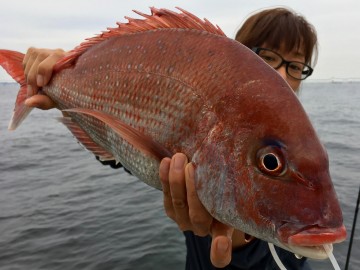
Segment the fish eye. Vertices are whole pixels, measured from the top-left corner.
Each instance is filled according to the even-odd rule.
[[[257,156],[258,160],[258,168],[264,173],[273,176],[278,176],[282,174],[285,170],[285,164],[283,156],[280,149],[278,149],[275,147],[268,146],[260,150],[259,151]]]
[[[262,158],[262,166],[268,170],[269,171],[273,171],[279,168],[280,165],[281,167],[281,164],[278,158],[272,153],[268,153],[270,154],[265,154]]]

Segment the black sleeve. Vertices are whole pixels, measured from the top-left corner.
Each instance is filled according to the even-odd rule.
[[[103,164],[103,165],[108,166],[109,166],[114,169],[123,168],[124,168],[124,170],[128,173],[132,175],[132,173],[119,162],[118,163],[114,160],[108,160],[104,161],[100,160],[101,159],[97,156],[95,156],[97,160]]]
[[[223,269],[230,270],[250,269],[253,270],[273,270],[278,268],[271,254],[267,243],[259,239],[255,239],[246,245],[237,249],[233,250],[231,263]],[[194,235],[191,231],[185,231],[184,234],[186,238],[187,253],[186,260],[186,270],[216,270],[220,269],[213,266],[210,259],[211,238],[210,236],[202,237]],[[291,252],[275,247],[282,262],[288,270],[310,270],[311,269],[305,258],[299,260]]]

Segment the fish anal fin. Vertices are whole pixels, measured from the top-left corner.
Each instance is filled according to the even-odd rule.
[[[95,118],[109,126],[113,131],[129,143],[139,150],[145,154],[150,155],[154,157],[159,161],[165,157],[171,157],[172,155],[170,151],[160,144],[155,141],[150,137],[144,134],[113,116],[102,112],[88,109],[80,108],[76,108],[72,109],[63,110],[68,113],[77,113],[89,115]]]
[[[57,119],[66,126],[71,132],[74,136],[85,148],[91,152],[96,156],[102,161],[104,161],[115,160],[114,156],[102,147],[97,144],[93,140],[77,123],[73,122],[71,118],[69,117],[63,117]]]

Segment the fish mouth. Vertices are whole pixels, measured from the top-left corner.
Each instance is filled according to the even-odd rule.
[[[315,225],[313,226],[309,226],[287,237],[281,233],[281,227],[279,230],[280,239],[283,245],[289,250],[298,255],[314,259],[327,259],[328,257],[327,253],[325,252],[324,245],[327,245],[332,251],[332,244],[338,243],[344,241],[346,238],[346,230],[344,224],[336,228],[326,228]]]

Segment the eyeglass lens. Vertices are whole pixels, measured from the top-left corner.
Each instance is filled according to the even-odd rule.
[[[304,79],[309,76],[310,68],[305,64],[300,62],[294,61],[287,61],[282,58],[279,54],[273,51],[266,49],[261,49],[258,51],[258,55],[273,68],[277,69],[284,63],[286,63],[286,70],[289,75],[294,78],[299,79]]]

